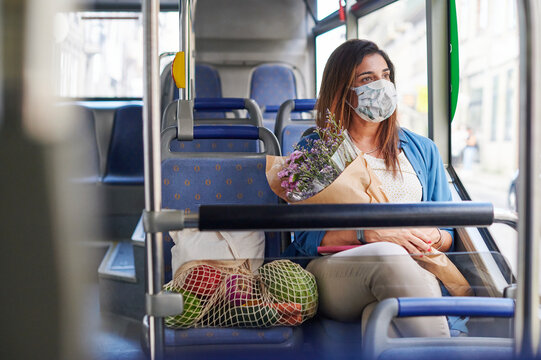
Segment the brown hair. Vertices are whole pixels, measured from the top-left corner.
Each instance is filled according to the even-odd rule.
[[[379,54],[384,58],[390,71],[390,81],[395,83],[395,69],[387,54],[371,41],[354,39],[345,42],[333,51],[328,60],[324,70],[318,99],[315,108],[317,112],[316,123],[319,127],[326,127],[327,110],[335,115],[336,119],[344,129],[348,129],[355,112],[345,101],[351,102],[355,93],[350,90],[354,83],[355,71],[356,66],[360,64],[366,55]],[[381,146],[381,154],[383,155],[386,167],[394,171],[398,171],[398,132],[399,128],[395,109],[395,111],[391,116],[380,124],[377,134],[377,146]]]

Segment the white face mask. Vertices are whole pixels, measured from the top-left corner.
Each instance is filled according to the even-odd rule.
[[[346,101],[361,118],[370,122],[380,122],[389,118],[395,111],[397,104],[397,95],[395,87],[393,83],[384,79],[382,79],[357,87],[351,89],[357,93],[358,101],[357,107],[353,107],[350,103]]]

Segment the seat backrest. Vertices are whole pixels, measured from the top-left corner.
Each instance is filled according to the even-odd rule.
[[[255,68],[252,74],[250,88],[250,98],[255,100],[260,106],[265,108],[263,115],[264,119],[274,119],[278,107],[285,101],[289,99],[295,99],[297,96],[297,92],[295,75],[292,68],[283,64],[264,64]]]
[[[277,114],[274,132],[279,140],[282,151],[284,155],[289,155],[294,149],[294,147],[302,137],[303,133],[309,128],[315,126],[315,119],[299,119],[298,115],[296,118],[292,115],[313,111],[317,99],[291,99],[284,102],[280,107]]]
[[[201,98],[218,98],[222,97],[222,93],[221,82],[219,74],[217,70],[213,67],[209,65],[203,64],[197,64],[195,69],[196,89],[196,97]]]
[[[217,70],[212,66],[204,64],[196,64],[195,71],[195,94],[196,98],[222,98],[222,90],[220,76]],[[225,112],[221,111],[201,111],[196,109],[194,112],[194,118],[202,119],[211,118],[225,118]],[[174,85],[173,96],[173,100],[178,100],[179,96],[179,89]],[[171,82],[173,81],[171,77]]]
[[[162,135],[162,206],[166,208],[183,210],[187,213],[197,213],[200,205],[221,204],[277,204],[279,200],[269,187],[265,174],[266,164],[265,154],[279,154],[279,146],[274,135],[265,129],[249,126],[241,127],[258,129],[265,135],[257,137],[263,140],[267,152],[261,153],[181,153],[170,152],[171,142],[176,142],[176,128],[168,128]],[[266,239],[265,252],[267,257],[277,257],[280,253],[280,241],[278,233],[266,233]],[[169,234],[165,235],[164,252],[165,274],[166,280],[171,278],[171,248],[173,244]],[[232,130],[239,127],[231,126]],[[195,136],[197,127],[193,130]]]
[[[107,184],[138,185],[143,184],[144,180],[143,138],[142,105],[129,105],[119,108],[115,113],[114,121],[107,159],[106,170],[103,182]]]

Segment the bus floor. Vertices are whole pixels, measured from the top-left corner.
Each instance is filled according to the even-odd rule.
[[[86,307],[86,325],[84,329],[85,333],[89,334],[90,340],[85,342],[86,349],[90,359],[101,360],[142,360],[147,358],[143,351],[140,343],[141,335],[141,322],[135,320],[130,318],[109,313],[100,312],[98,286],[97,284],[91,284],[88,289],[89,298]]]

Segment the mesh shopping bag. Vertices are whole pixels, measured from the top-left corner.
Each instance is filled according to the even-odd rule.
[[[252,273],[246,260],[223,261],[210,260],[206,261],[193,261],[184,265],[178,269],[173,280],[164,286],[164,290],[183,294],[184,300],[184,312],[179,315],[166,317],[165,322],[166,326],[174,328],[205,327],[266,327],[288,325],[298,325],[315,315],[318,301],[317,286],[314,276],[299,265],[287,260],[277,260],[266,264],[259,268],[257,273]]]

